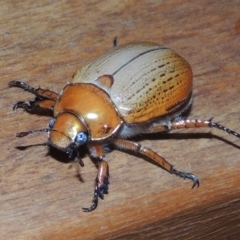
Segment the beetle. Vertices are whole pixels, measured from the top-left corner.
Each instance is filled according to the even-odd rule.
[[[20,81],[11,81],[8,86],[21,88],[35,95],[35,99],[28,103],[20,101],[15,104],[13,108],[16,112],[19,107],[30,113],[35,113],[41,110],[50,110],[53,117],[50,121],[48,128],[17,133],[17,137],[22,137],[34,132],[41,131],[48,132],[48,145],[66,153],[69,158],[79,159],[79,164],[83,165],[79,151],[80,146],[86,145],[91,158],[97,159],[98,168],[92,205],[82,210],[89,213],[98,206],[98,199],[103,197],[108,190],[108,165],[106,157],[107,148],[111,147],[124,151],[129,151],[148,158],[170,173],[185,179],[193,180],[193,188],[199,185],[199,180],[194,174],[178,171],[169,162],[152,150],[128,139],[141,134],[154,133],[184,128],[216,128],[240,138],[240,134],[210,120],[193,119],[193,120],[181,117],[192,105],[192,88],[193,76],[191,68],[188,62],[174,51],[166,47],[151,42],[140,42],[124,45],[119,47],[84,66],[74,74],[71,80],[60,93],[40,88],[34,88]]]

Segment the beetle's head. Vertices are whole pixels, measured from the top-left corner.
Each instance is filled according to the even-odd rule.
[[[66,153],[70,159],[74,156],[79,158],[79,154],[78,150],[79,146],[84,145],[88,140],[88,130],[86,126],[74,113],[68,112],[64,112],[59,114],[56,118],[51,119],[49,123],[49,128],[42,129],[32,130],[25,132],[20,132],[15,135],[18,137],[23,137],[28,135],[32,133],[41,132],[49,132],[48,144]],[[81,159],[79,159],[79,163],[83,166]]]
[[[73,114],[69,112],[62,112],[64,113],[60,113],[57,117],[50,120],[49,125],[50,131],[49,136],[49,140],[48,140],[50,145],[62,151],[66,152],[66,153],[70,159],[73,155],[77,153],[77,151],[78,147],[86,143],[88,140],[87,128],[79,118]]]

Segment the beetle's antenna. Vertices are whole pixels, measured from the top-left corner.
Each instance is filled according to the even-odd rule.
[[[15,135],[18,137],[24,137],[32,133],[39,132],[48,132],[51,130],[49,128],[45,128],[45,129],[32,130],[25,132],[19,132]]]

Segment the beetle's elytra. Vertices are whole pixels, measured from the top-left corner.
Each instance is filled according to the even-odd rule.
[[[198,179],[194,174],[179,171],[163,158],[153,151],[139,144],[125,139],[141,134],[168,131],[173,129],[186,128],[214,127],[240,138],[240,134],[209,120],[202,120],[198,119],[192,120],[181,118],[182,114],[190,107],[192,100],[192,71],[189,63],[172,50],[154,43],[133,43],[115,49],[111,52],[100,57],[76,72],[70,81],[59,94],[49,90],[31,87],[23,82],[13,81],[9,83],[9,87],[19,87],[34,94],[36,98],[29,103],[19,102],[14,105],[14,110],[20,107],[30,113],[35,113],[39,110],[51,110],[53,117],[49,124],[49,128],[20,133],[16,136],[21,137],[36,131],[49,131],[48,145],[56,148],[66,153],[69,158],[77,158],[83,166],[79,153],[79,148],[82,144],[87,146],[90,156],[98,161],[98,170],[93,200],[93,204],[88,208],[82,208],[87,212],[94,210],[98,204],[98,197],[103,198],[103,194],[108,190],[108,165],[105,155],[106,147],[111,146],[123,151],[131,151],[149,158],[170,173],[193,181],[193,187],[200,185]]]

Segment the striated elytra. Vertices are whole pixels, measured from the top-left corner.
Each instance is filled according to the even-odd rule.
[[[195,119],[191,120],[181,118],[182,114],[189,108],[192,102],[192,71],[188,62],[171,49],[154,43],[140,42],[122,46],[100,57],[83,67],[74,74],[71,80],[60,93],[40,88],[34,88],[22,82],[14,81],[9,83],[9,87],[19,87],[34,94],[36,98],[29,103],[19,102],[14,105],[14,110],[20,107],[30,113],[35,113],[41,110],[51,111],[53,118],[49,124],[49,128],[18,133],[17,137],[22,137],[34,132],[41,131],[49,132],[48,145],[64,152],[71,158],[75,158],[83,165],[79,152],[80,146],[86,145],[91,157],[97,161],[98,170],[92,206],[82,209],[87,212],[94,210],[98,204],[98,197],[102,198],[108,189],[108,164],[105,156],[106,150],[113,147],[120,150],[134,152],[150,159],[158,164],[167,171],[180,177],[191,179],[194,187],[199,185],[199,180],[194,174],[178,171],[162,157],[150,149],[126,139],[141,134],[168,131],[173,129],[188,128],[213,127],[222,130],[239,138],[239,134],[223,126],[208,120]]]

